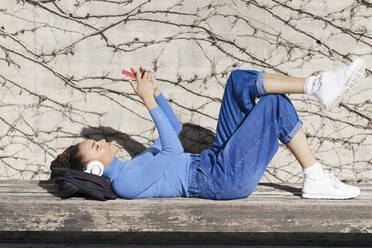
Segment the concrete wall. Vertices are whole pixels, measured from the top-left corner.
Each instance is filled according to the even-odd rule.
[[[363,57],[367,63],[367,77],[342,105],[333,112],[324,112],[315,97],[297,94],[288,94],[304,124],[304,130],[317,159],[342,180],[354,183],[372,182],[372,104],[371,100],[372,90],[371,78],[372,60],[372,5],[370,1],[225,1],[89,1],[5,0],[0,3],[0,179],[48,179],[50,162],[67,147],[87,139],[104,139],[114,142],[119,147],[118,158],[125,160],[145,149],[159,136],[156,127],[147,110],[121,73],[121,69],[141,65],[154,71],[162,92],[168,99],[184,127],[180,136],[186,152],[199,153],[210,146],[214,137],[224,87],[229,73],[235,69],[251,69],[300,77],[304,77],[328,70],[336,70],[349,63],[355,56]],[[280,147],[261,182],[302,182],[302,175],[300,164],[284,144],[280,143]]]

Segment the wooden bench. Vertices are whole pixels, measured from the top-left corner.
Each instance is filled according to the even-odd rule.
[[[248,198],[224,201],[193,198],[175,198],[119,199],[106,201],[98,201],[77,197],[62,200],[56,196],[56,189],[53,181],[17,180],[2,180],[0,188],[0,234],[1,240],[41,240],[45,241],[68,240],[94,240],[163,242],[195,242],[237,244],[247,243],[284,244],[296,242],[318,244],[356,243],[361,244],[372,244],[372,184],[358,185],[362,191],[359,197],[349,200],[315,200],[301,198],[301,184],[289,184],[281,185],[269,183],[260,183],[254,193]]]

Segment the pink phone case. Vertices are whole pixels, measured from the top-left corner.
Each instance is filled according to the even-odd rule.
[[[135,74],[132,73],[123,69],[122,71],[122,75],[123,74],[127,76],[133,78],[131,79],[136,79],[136,78]]]

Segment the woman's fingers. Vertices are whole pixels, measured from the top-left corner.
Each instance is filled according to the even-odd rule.
[[[146,70],[147,74],[146,80],[151,80],[151,73],[152,75],[151,71],[146,69],[145,72]]]
[[[139,71],[141,75],[141,77],[142,79],[151,80],[153,76],[152,77],[152,72],[150,70],[146,69],[141,66],[139,66]],[[132,72],[135,73],[135,70],[131,68]],[[145,76],[145,74],[147,71],[147,76]]]
[[[142,66],[140,66],[139,69],[139,74],[141,75],[140,79],[142,77],[144,70]],[[131,72],[135,74],[135,77],[137,75],[137,71],[132,67],[130,67],[130,70],[133,71]]]
[[[140,79],[144,79],[149,80],[153,79],[153,76],[151,71],[147,69],[145,69],[141,66],[139,66],[139,70],[138,72],[132,67],[130,67],[131,71],[135,74],[137,81]]]
[[[139,81],[140,79],[141,81],[141,73],[137,73],[137,71],[135,71],[136,75],[136,79],[138,83]]]
[[[135,93],[137,94],[137,91],[135,86],[132,80],[129,79],[129,81]]]
[[[136,72],[134,68],[133,67],[129,68],[131,69],[132,73],[136,74]]]
[[[146,70],[142,68],[144,67],[140,66],[141,75],[143,76],[143,74],[145,71]]]

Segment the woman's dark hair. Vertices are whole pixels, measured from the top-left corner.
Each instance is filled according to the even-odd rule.
[[[80,154],[79,144],[74,144],[76,145],[72,145],[66,149],[63,153],[59,154],[51,163],[50,168],[52,172],[51,175],[51,179],[55,177],[53,173],[52,168],[67,168],[77,170],[83,170],[85,166],[83,159]]]

